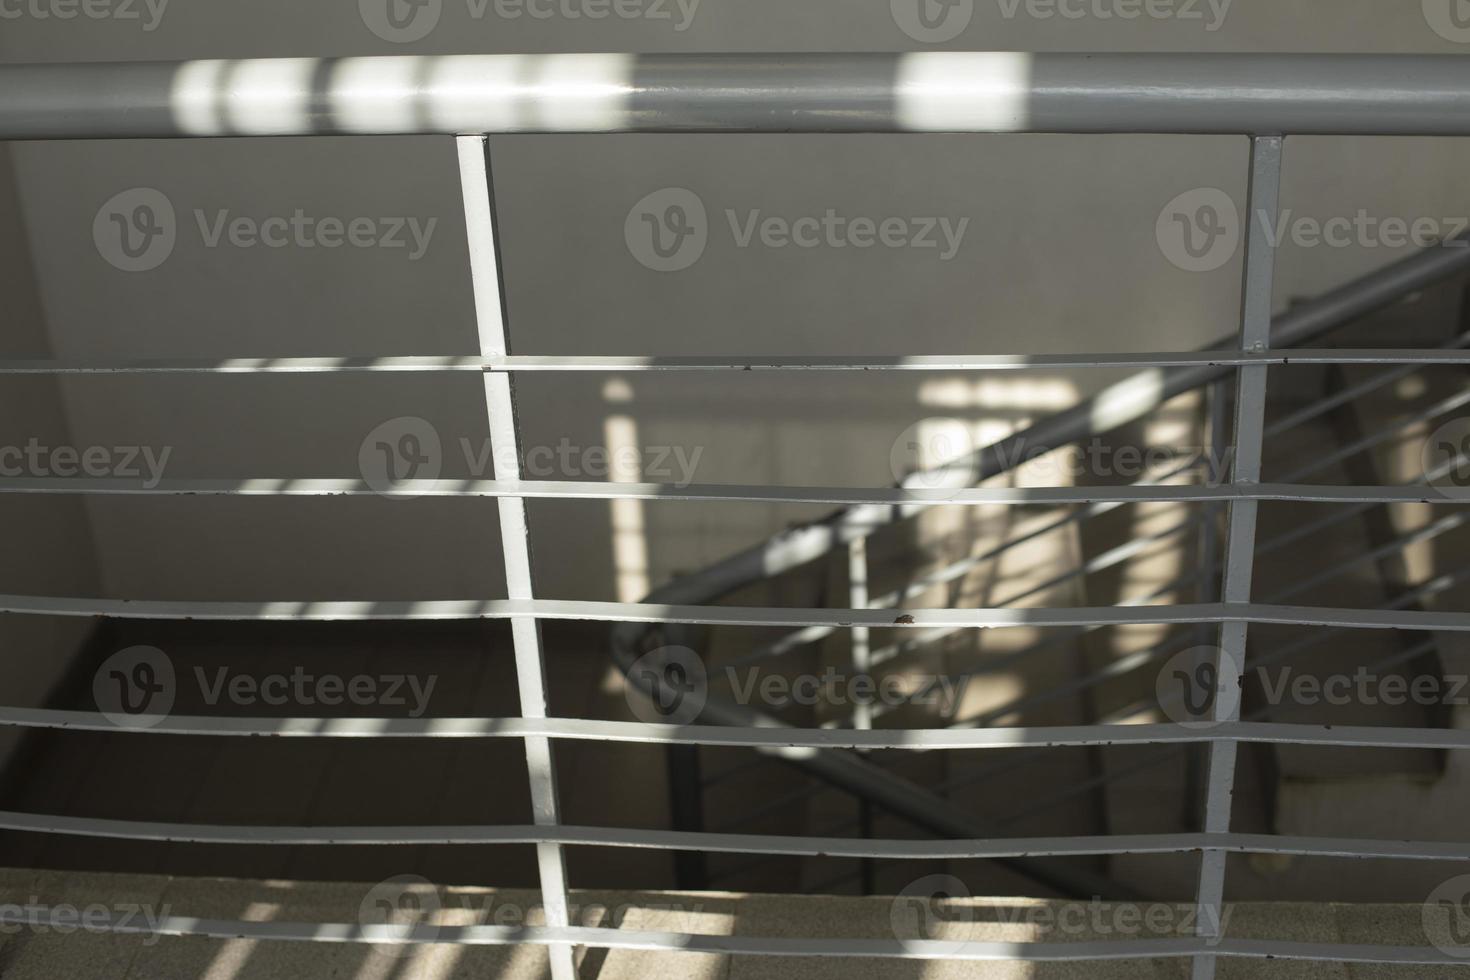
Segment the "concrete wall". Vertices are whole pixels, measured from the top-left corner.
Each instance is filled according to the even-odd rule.
[[[515,346],[520,353],[916,353],[1190,348],[1235,328],[1239,259],[1207,273],[1181,272],[1159,250],[1155,226],[1167,202],[1197,187],[1243,196],[1244,141],[1219,137],[497,137],[493,142]],[[442,138],[19,144],[13,151],[52,345],[60,356],[248,356],[470,353],[476,348],[452,140]],[[1102,383],[1100,373],[1024,378],[948,377],[525,378],[519,383],[527,445],[678,447],[699,457],[698,482],[883,485],[892,481],[891,446],[906,427],[929,416],[959,416],[984,435],[997,434]],[[491,502],[283,501],[87,501],[107,593],[140,597],[397,598],[499,594],[498,547]],[[8,19],[0,33],[0,58],[17,61],[618,50],[917,50],[881,0],[702,0],[685,31],[673,20],[503,17],[445,0],[439,28],[417,43],[388,43],[366,28],[355,3],[175,1],[158,22],[118,20]],[[384,421],[409,414],[431,420],[446,445],[445,475],[467,472],[457,441],[484,439],[483,401],[473,378],[74,380],[61,389],[78,443],[172,447],[169,476],[356,476],[363,437]],[[1037,17],[1005,0],[976,0],[972,24],[946,47],[971,49],[1470,52],[1432,31],[1418,3],[1375,0],[1236,0],[1216,31],[1195,20]],[[711,561],[816,511],[773,506],[535,504],[532,520],[544,593],[560,597],[633,598],[672,573]],[[1311,139],[1291,141],[1284,201],[1301,216],[1439,217],[1470,215],[1470,145],[1450,140]],[[846,216],[969,219],[961,249],[947,262],[932,250],[739,248],[725,217],[821,215],[829,207]],[[298,207],[312,217],[408,217],[437,223],[426,254],[414,261],[406,249],[207,247],[196,217],[289,215]],[[630,208],[644,196],[669,186],[692,189],[709,209],[710,247],[683,272],[654,273],[633,260],[623,235]],[[93,240],[94,218],[114,194],[142,186],[163,192],[178,215],[176,248],[151,272],[123,272],[106,263]],[[1306,247],[1287,241],[1281,253],[1277,304],[1322,290],[1396,257],[1395,249]],[[550,476],[586,476],[575,463]]]
[[[9,497],[0,505],[0,593],[87,594],[97,588],[98,577],[89,524],[82,503],[76,499]],[[0,323],[4,323],[0,357],[45,357],[49,355],[44,316],[31,266],[30,253],[17,199],[11,153],[0,144]],[[39,702],[60,679],[92,624],[88,621],[0,615],[0,704],[28,706]],[[32,438],[45,447],[72,444],[59,391],[53,378],[8,378],[0,386],[0,447],[24,448]],[[0,729],[0,770],[5,766],[22,735],[18,730]],[[11,453],[4,465],[15,465]]]

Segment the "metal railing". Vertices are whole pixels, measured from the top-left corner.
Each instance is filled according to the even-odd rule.
[[[1104,668],[948,724],[955,728],[980,728],[1021,716],[1027,710],[1073,697],[1152,666],[1200,642],[1194,633],[1182,633],[1111,660]],[[1082,524],[1115,509],[1118,504],[1100,504],[1082,508],[1023,531],[980,554],[957,561],[873,602],[876,607],[898,611],[934,587],[991,563],[999,563],[1015,549],[1056,531]],[[997,601],[1009,606],[1066,582],[1104,571],[1158,546],[1174,545],[1189,532],[1213,529],[1220,505],[1209,505],[1178,522],[1083,561],[1045,581]],[[1446,535],[1470,522],[1470,514],[1455,512],[1302,579],[1266,600],[1279,603],[1375,562]],[[1411,427],[1437,419],[1470,403],[1470,393],[1462,392],[1402,417],[1346,445],[1334,446],[1291,468],[1285,481],[1302,480],[1343,459],[1358,455],[1405,434]],[[1413,365],[1380,370],[1342,392],[1326,395],[1266,426],[1266,439],[1284,435],[1299,426],[1412,374]],[[1169,750],[1043,798],[999,819],[996,830],[1057,807],[1143,770],[1176,758]],[[1333,513],[1261,541],[1256,547],[1257,556],[1270,555],[1364,515],[1378,505],[1361,504],[1336,508]],[[947,675],[947,681],[957,685],[985,673],[1017,665],[1092,631],[1087,628],[1053,631],[1055,635],[985,662],[984,667]],[[1180,574],[1144,594],[1121,599],[1119,605],[1150,604],[1189,590],[1209,590],[1219,569],[1213,557],[1205,555],[1199,568]],[[838,632],[830,627],[793,632],[732,661],[733,666],[770,662]],[[932,788],[942,794],[987,780],[1039,759],[1039,753],[1023,752],[1004,763],[961,771]],[[835,786],[819,784],[800,787],[724,824],[732,827],[787,810]],[[1392,599],[1389,608],[1403,608],[1470,579],[1470,564]],[[945,629],[930,632],[914,640],[867,652],[872,666],[921,651],[958,631]],[[1284,662],[1342,632],[1330,629],[1249,659],[1256,668]],[[1432,640],[1367,667],[1374,674],[1438,649]],[[1104,723],[1124,723],[1150,709],[1173,706],[1148,700],[1134,703],[1101,718]],[[909,698],[874,707],[868,722],[929,695],[939,681],[932,679]],[[1206,461],[1192,457],[1183,464],[1138,482],[1155,484],[1179,477]],[[745,763],[713,774],[702,782],[711,787],[751,768]],[[769,855],[720,874],[721,881],[777,859]],[[1444,478],[1462,460],[1452,459],[1425,475],[1424,483]],[[861,824],[860,818],[850,818],[825,829],[826,834],[848,831]],[[869,727],[855,717],[824,722],[823,727]],[[1443,346],[1454,350],[1470,345],[1470,333],[1462,333]],[[834,884],[858,875],[855,870],[830,880]],[[854,661],[852,671],[860,676],[867,671]],[[1224,403],[1213,402],[1212,417]],[[1250,720],[1269,716],[1261,709]]]
[[[1293,350],[1335,325],[1470,267],[1470,248],[1435,248],[1271,321],[1274,246],[1262,223],[1250,222],[1239,337],[1212,351],[1179,354],[864,358],[682,358],[520,357],[510,352],[486,134],[627,131],[1225,133],[1251,138],[1248,213],[1275,213],[1287,134],[1470,135],[1470,60],[1451,56],[1056,55],[934,53],[906,55],[489,56],[0,66],[0,139],[38,139],[428,133],[456,136],[480,338],[477,356],[351,360],[300,357],[242,364],[180,360],[129,363],[3,362],[3,373],[481,372],[497,470],[490,481],[409,481],[403,495],[497,498],[509,594],[503,601],[225,603],[0,596],[8,614],[214,620],[510,620],[522,706],[520,718],[404,719],[170,717],[126,732],[307,738],[517,738],[525,743],[536,824],[529,827],[255,827],[160,824],[7,813],[0,826],[31,831],[149,840],[338,845],[369,843],[535,844],[548,925],[543,928],[378,926],[165,919],[150,928],[158,934],[330,942],[547,945],[556,980],[574,976],[574,946],[765,955],[1036,961],[1190,957],[1196,978],[1211,978],[1220,956],[1425,964],[1463,963],[1439,948],[1249,941],[1219,935],[1226,855],[1234,852],[1470,861],[1470,844],[1279,837],[1232,833],[1229,821],[1235,755],[1241,743],[1470,749],[1470,732],[1430,729],[1343,728],[1244,721],[1236,698],[1217,699],[1210,729],[1168,724],[995,729],[791,729],[740,706],[711,701],[697,726],[549,719],[539,620],[570,619],[615,622],[614,652],[625,666],[656,626],[666,638],[688,625],[777,626],[800,630],[1030,627],[1061,631],[1133,624],[1203,624],[1220,629],[1220,676],[1238,678],[1251,625],[1282,624],[1353,629],[1470,631],[1470,613],[1290,607],[1251,599],[1256,517],[1262,500],[1354,504],[1454,502],[1418,487],[1260,483],[1268,366],[1279,364],[1470,364],[1464,350]],[[1006,469],[1017,445],[1059,447],[1137,416],[1179,393],[1233,375],[1237,386],[1231,481],[1217,485],[1015,489],[976,487],[853,489],[540,482],[521,479],[512,375],[525,371],[920,370],[1009,371],[1061,366],[1145,368],[1140,376],[968,459],[961,472],[982,482]],[[1177,940],[1017,944],[706,936],[571,926],[563,848],[575,845],[894,859],[983,858],[1039,860],[1082,855],[1201,852],[1198,935]],[[1055,504],[1100,507],[1149,501],[1219,504],[1229,513],[1220,601],[1184,605],[1087,608],[907,609],[900,624],[889,609],[742,608],[714,604],[719,596],[862,539],[876,527],[933,505]],[[564,827],[552,762],[555,741],[569,739],[748,747],[786,758],[895,812],[917,816],[953,841],[865,840]],[[989,750],[1106,745],[1204,746],[1209,755],[1204,833],[1142,837],[994,839],[954,807],[844,750]],[[537,599],[524,511],[529,498],[803,502],[849,508],[658,590],[639,604]],[[77,494],[364,495],[380,492],[355,481],[169,481],[147,488],[122,481],[0,481],[0,492]],[[98,713],[4,708],[0,724],[114,732],[120,725]]]

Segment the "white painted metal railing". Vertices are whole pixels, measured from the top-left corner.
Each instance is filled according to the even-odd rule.
[[[1123,624],[1208,624],[1220,628],[1220,676],[1239,677],[1250,625],[1284,624],[1356,629],[1470,631],[1470,613],[1315,608],[1252,601],[1256,514],[1262,501],[1310,501],[1359,506],[1393,502],[1457,503],[1422,486],[1333,487],[1260,483],[1268,366],[1282,364],[1470,365],[1465,350],[1292,350],[1335,325],[1470,267],[1470,248],[1437,248],[1271,321],[1272,241],[1251,222],[1239,335],[1227,348],[1185,354],[949,357],[690,359],[514,356],[509,349],[487,132],[738,131],[1204,132],[1243,134],[1252,140],[1248,213],[1275,213],[1287,134],[1470,135],[1470,62],[1456,57],[931,54],[897,55],[467,57],[0,67],[0,139],[437,132],[457,139],[481,349],[471,357],[126,363],[0,362],[0,374],[481,372],[497,468],[494,481],[407,483],[402,494],[497,498],[509,592],[507,599],[398,603],[120,601],[0,595],[0,610],[11,614],[240,621],[509,620],[513,631],[522,716],[504,719],[262,719],[169,717],[136,733],[305,738],[515,738],[525,742],[536,824],[529,827],[242,827],[157,824],[0,813],[0,826],[30,831],[149,840],[339,845],[369,843],[517,843],[537,846],[546,927],[406,927],[163,919],[156,933],[324,942],[545,944],[556,980],[570,980],[575,946],[766,955],[972,960],[1193,959],[1195,978],[1210,978],[1220,956],[1425,964],[1464,963],[1440,948],[1248,941],[1218,935],[1229,852],[1470,861],[1470,844],[1273,837],[1232,833],[1229,806],[1236,750],[1241,743],[1470,749],[1470,731],[1293,726],[1240,719],[1238,699],[1219,698],[1209,729],[1166,724],[1030,729],[791,729],[739,706],[710,703],[695,726],[548,719],[540,620],[575,619],[617,623],[613,646],[624,665],[641,650],[648,628],[697,624],[805,628],[1088,629]],[[1059,446],[1142,414],[1173,395],[1233,374],[1237,387],[1232,479],[1216,487],[853,489],[529,482],[519,473],[513,375],[525,371],[924,370],[1008,371],[1062,367],[1139,367],[1148,374],[1028,430],[1029,446]],[[748,747],[801,759],[810,770],[903,812],[933,804],[842,749],[1009,750],[1062,746],[1207,745],[1210,762],[1204,833],[1141,837],[984,839],[938,805],[929,816],[958,840],[866,840],[564,827],[560,817],[551,753],[563,739]],[[879,858],[1042,857],[1200,851],[1199,935],[1181,940],[1016,944],[698,936],[572,927],[562,849],[576,845]],[[1115,504],[1149,501],[1220,503],[1229,511],[1221,601],[1189,605],[1056,609],[907,609],[900,624],[888,609],[759,609],[714,604],[731,589],[838,549],[928,505]],[[530,498],[808,502],[851,508],[659,590],[642,603],[567,602],[536,597],[524,503]],[[2,493],[328,495],[379,493],[355,481],[167,481],[153,488],[115,481],[4,480]],[[0,724],[116,732],[120,723],[96,713],[7,708]],[[1004,443],[964,462],[983,481],[1007,467]]]

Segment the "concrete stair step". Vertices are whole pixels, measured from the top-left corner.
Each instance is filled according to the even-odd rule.
[[[65,935],[28,929],[0,936],[0,967],[9,980],[274,980],[287,977],[392,977],[396,980],[462,980],[486,976],[504,980],[539,980],[547,975],[545,952],[533,947],[480,947],[424,946],[407,949],[351,945],[125,936],[79,931]],[[372,884],[214,879],[0,870],[0,902],[113,908],[124,902],[170,915],[298,922],[356,922]],[[894,938],[894,901],[889,897],[775,896],[743,893],[577,892],[571,898],[577,923],[638,930],[774,937]],[[1115,980],[1186,978],[1189,966],[1182,960],[1123,961],[1083,964],[954,963],[879,960],[739,958],[702,954],[585,951],[581,975],[599,980],[816,980],[879,977],[906,980]],[[988,898],[954,900],[935,910],[933,938],[983,942],[1023,942],[1172,938],[1191,928],[1187,905],[1130,906]],[[1425,945],[1424,927],[1418,905],[1236,904],[1227,925],[1233,937],[1304,941]],[[427,922],[442,925],[542,923],[536,892],[435,887],[424,884],[416,889],[439,907]],[[1222,961],[1221,978],[1378,980],[1460,978],[1463,968],[1372,967],[1280,961],[1240,962]]]

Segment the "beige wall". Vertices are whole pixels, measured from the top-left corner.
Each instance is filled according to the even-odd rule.
[[[1190,348],[1234,328],[1239,262],[1202,275],[1174,269],[1154,243],[1157,215],[1177,193],[1209,185],[1243,196],[1244,141],[1220,137],[504,137],[493,140],[515,344],[520,353],[918,353]],[[444,138],[24,144],[14,150],[52,344],[61,356],[205,356],[472,353],[475,343],[452,143]],[[602,446],[622,438],[701,451],[698,482],[881,485],[891,481],[890,447],[906,426],[931,415],[955,415],[1002,430],[1104,380],[1098,373],[978,384],[976,377],[636,377],[609,388],[594,375],[520,381],[527,445]],[[498,547],[490,502],[280,501],[88,501],[108,593],[138,597],[399,598],[498,594]],[[447,0],[441,28],[417,45],[389,45],[365,30],[352,3],[175,1],[155,31],[115,22],[6,22],[0,57],[16,61],[575,50],[890,50],[919,48],[896,28],[884,0],[704,0],[687,32],[649,21],[467,20],[463,0]],[[432,419],[447,443],[484,438],[481,395],[473,379],[348,378],[80,380],[62,386],[77,442],[172,445],[171,476],[355,476],[361,439],[381,421],[407,414]],[[1374,0],[1237,0],[1217,32],[1186,22],[1007,19],[998,0],[977,0],[973,25],[949,47],[1049,50],[1344,51],[1467,52],[1430,31],[1417,3]],[[561,597],[612,598],[715,559],[817,511],[779,506],[666,504],[617,512],[604,504],[536,504],[532,522],[544,592]],[[1470,213],[1470,150],[1463,141],[1310,139],[1290,142],[1286,205],[1309,215],[1451,216]],[[725,226],[725,209],[795,217],[832,208],[849,215],[970,218],[963,249],[948,263],[927,252],[739,249]],[[315,216],[410,216],[439,223],[423,260],[388,251],[203,248],[193,210],[265,217],[300,206]],[[660,275],[635,263],[622,240],[628,209],[648,192],[672,185],[697,191],[714,219],[710,249],[692,270]],[[181,240],[166,264],[148,273],[122,273],[100,260],[90,232],[100,204],[136,185],[161,189],[179,211]],[[1341,282],[1395,257],[1384,248],[1305,249],[1286,244],[1279,259],[1278,306]]]

